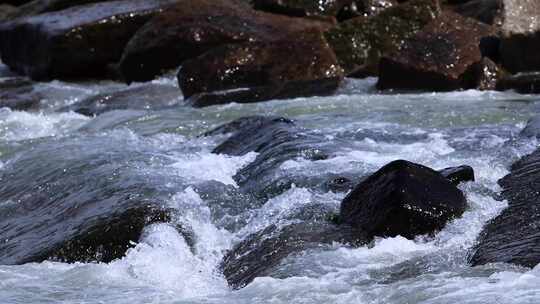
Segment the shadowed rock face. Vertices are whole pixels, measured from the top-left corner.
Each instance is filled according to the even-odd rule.
[[[540,51],[540,2],[535,0],[503,0],[504,6],[501,45],[501,58],[503,66],[508,70],[513,73],[528,71],[535,71],[540,70],[540,58],[538,54]]]
[[[327,0],[323,1],[315,0],[254,0],[253,3],[255,9],[261,10],[273,13],[282,14],[301,17],[306,16],[336,16],[339,11],[347,4],[351,3],[351,0]]]
[[[8,78],[0,81],[0,108],[5,107],[15,110],[29,110],[38,108],[42,97],[40,94],[34,91],[32,82],[24,78]]]
[[[324,34],[336,54],[340,65],[344,68],[346,74],[349,75],[355,72],[360,76],[377,75],[379,59],[384,53],[392,52],[398,49],[404,40],[413,36],[440,13],[440,8],[437,0],[412,0],[400,5],[391,7],[372,17],[357,17],[342,23],[337,27]]]
[[[353,18],[363,16],[365,17],[374,16],[378,14],[386,9],[397,5],[399,3],[394,0],[353,0],[351,3],[343,7],[337,16],[338,20],[342,21]]]
[[[507,75],[501,79],[497,84],[497,90],[514,90],[517,92],[525,94],[535,94],[540,93],[540,72],[527,72],[523,73],[519,73],[515,75]]]
[[[448,221],[461,215],[468,208],[464,194],[438,172],[424,166],[400,160],[388,164],[359,184],[342,202],[340,213],[340,221],[365,232],[369,236],[393,237],[399,235],[409,238],[424,234],[430,234],[443,228]]]
[[[108,64],[114,63],[120,58],[122,50],[135,31],[164,7],[173,2],[172,0],[151,1],[147,0],[135,0],[131,1],[115,1],[76,7],[61,11],[19,19],[0,25],[0,52],[4,63],[14,70],[22,74],[27,75],[34,79],[43,80],[55,78],[70,78],[104,76]]]
[[[502,13],[504,6],[503,0],[472,0],[461,4],[454,8],[454,11],[466,17],[473,18],[481,22],[492,25],[501,26],[503,22],[503,18]]]
[[[312,27],[328,28],[333,24],[319,21],[275,15],[256,11],[243,2],[234,0],[184,0],[155,17],[141,28],[130,41],[125,50],[120,63],[120,69],[124,79],[128,82],[150,80],[164,71],[177,67],[184,61],[201,55],[205,52],[222,45],[252,41],[274,41],[294,32],[301,32]]]
[[[183,93],[192,105],[198,107],[234,102],[246,103],[281,98],[287,98],[328,95],[336,90],[343,78],[343,72],[337,61],[334,53],[328,46],[320,31],[315,29],[300,35],[292,35],[278,41],[270,42],[254,42],[223,46],[208,52],[201,56],[185,62],[178,74],[178,80]]]
[[[474,73],[474,64],[481,62],[482,56],[481,42],[496,35],[491,28],[472,19],[465,18],[453,13],[445,12],[441,17],[437,18],[411,39],[407,40],[399,50],[382,58],[380,65],[380,77],[376,87],[380,89],[419,89],[441,91],[447,91],[474,87],[483,81],[474,78],[474,76],[481,77],[483,73]]]
[[[538,195],[540,187],[540,151],[538,150],[523,158],[512,165],[511,173],[498,182],[503,189],[502,197],[508,201],[509,206],[498,216],[487,224],[483,230],[474,249],[470,260],[473,265],[479,265],[498,262],[511,263],[527,267],[533,267],[540,263],[540,208]]]

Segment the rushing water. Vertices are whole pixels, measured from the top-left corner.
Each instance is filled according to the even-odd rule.
[[[235,104],[198,109],[183,105],[181,97],[170,101],[179,105],[160,110],[133,109],[111,111],[94,118],[59,110],[95,94],[121,89],[123,85],[110,82],[72,84],[57,81],[35,85],[43,97],[43,106],[41,112],[20,112],[0,108],[0,172],[26,166],[25,171],[38,175],[54,166],[69,171],[76,163],[101,161],[100,173],[114,185],[136,181],[153,195],[165,197],[169,207],[179,210],[177,221],[192,228],[195,238],[194,249],[171,225],[157,224],[147,227],[142,240],[123,257],[108,264],[83,263],[69,264],[50,262],[0,267],[0,303],[350,303],[540,303],[540,268],[526,269],[501,264],[471,268],[466,263],[467,255],[483,225],[505,207],[506,202],[496,200],[497,180],[508,173],[508,166],[517,158],[532,151],[538,142],[518,140],[517,135],[528,118],[540,112],[536,97],[511,93],[468,91],[461,92],[381,95],[373,91],[374,79],[349,80],[337,96],[293,99],[243,105]],[[406,159],[436,168],[467,164],[474,167],[477,181],[459,185],[466,195],[471,208],[434,237],[420,237],[413,241],[399,237],[377,240],[371,246],[352,249],[335,244],[332,248],[313,249],[287,258],[270,277],[260,277],[243,289],[232,292],[217,267],[225,251],[249,235],[272,224],[285,225],[301,207],[321,205],[337,209],[344,193],[320,192],[307,186],[295,186],[261,204],[251,204],[250,199],[235,192],[234,173],[257,157],[254,152],[237,158],[209,153],[224,137],[201,138],[196,136],[221,124],[243,116],[260,114],[285,116],[296,121],[299,126],[328,138],[348,141],[354,146],[327,160],[292,159],[282,164],[278,174],[310,177],[326,172],[338,173],[352,170],[366,175],[394,159]],[[0,202],[0,211],[15,203],[8,198]],[[174,86],[174,78],[162,78],[157,83]],[[93,176],[88,176],[86,187],[92,187]]]

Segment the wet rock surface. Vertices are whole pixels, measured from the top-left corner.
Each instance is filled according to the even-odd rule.
[[[399,50],[382,58],[380,65],[380,77],[376,87],[380,89],[417,89],[441,91],[447,91],[470,88],[483,85],[490,86],[489,79],[484,79],[484,74],[493,73],[488,70],[484,73],[484,67],[480,67],[479,71],[474,72],[474,65],[481,62],[483,54],[480,43],[484,40],[490,40],[496,35],[491,28],[472,19],[466,19],[456,14],[447,12],[440,17],[436,19],[415,36],[405,42]]]
[[[344,69],[347,76],[354,73],[362,77],[369,75],[377,75],[379,59],[384,53],[392,52],[398,49],[404,40],[413,36],[440,13],[439,3],[435,0],[411,0],[401,5],[392,7],[384,10],[378,15],[371,17],[360,17],[345,21],[334,29],[328,31],[325,35],[330,45],[335,52],[340,64]]]
[[[18,18],[26,16],[31,16],[49,12],[57,11],[69,8],[70,7],[93,3],[111,1],[109,0],[35,0],[33,1],[27,1],[27,3],[18,7],[18,10],[8,16],[11,18]]]
[[[125,81],[149,81],[166,70],[178,67],[181,63],[188,59],[194,58],[214,48],[225,45],[250,41],[276,41],[290,33],[301,32],[313,27],[327,28],[332,26],[332,23],[301,18],[292,18],[255,11],[248,5],[242,2],[233,0],[203,1],[190,0],[192,1],[182,1],[158,15],[142,27],[129,42],[123,55],[119,67]]]
[[[502,26],[501,50],[501,58],[503,66],[508,70],[513,73],[529,71],[536,71],[540,70],[540,59],[537,55],[540,50],[540,2],[533,0],[503,0],[504,5],[503,14],[504,22]]]
[[[120,58],[122,50],[135,31],[164,7],[173,2],[166,0],[159,1],[139,0],[130,1],[114,1],[70,8],[66,10],[19,19],[0,25],[0,52],[4,63],[17,72],[39,80],[59,78],[102,77],[107,74],[108,65],[114,63]]]
[[[329,0],[325,1],[309,0],[253,0],[253,4],[255,9],[261,10],[273,13],[300,17],[307,16],[336,16],[343,7],[351,2],[350,0]]]
[[[19,156],[17,164],[5,166],[0,172],[0,199],[3,203],[0,207],[0,264],[10,265],[53,260],[68,262],[109,262],[123,256],[128,248],[133,247],[138,240],[144,227],[155,222],[167,222],[170,214],[159,197],[155,188],[147,184],[142,176],[128,175],[128,170],[119,160],[124,158],[127,153],[120,153],[110,150],[105,158],[95,149],[79,150],[80,143],[58,146],[53,142],[41,145],[30,151],[26,151]],[[88,136],[89,141],[103,142],[103,138],[99,136]],[[44,151],[50,151],[60,149],[44,158]],[[112,159],[118,160],[114,165],[107,163]],[[92,156],[93,161],[88,161],[88,156]],[[66,151],[78,151],[70,154]],[[62,167],[53,165],[62,163]]]
[[[356,17],[365,16],[363,17],[373,16],[378,14],[388,8],[398,5],[398,2],[394,0],[354,0],[349,4],[344,6],[341,10],[338,15],[338,20],[342,21]]]
[[[34,90],[32,82],[25,78],[18,78],[10,78],[0,79],[0,108],[5,107],[15,110],[31,110],[39,108],[39,106],[42,96]]]
[[[514,75],[505,75],[505,77],[501,78],[497,85],[497,90],[514,90],[517,92],[525,94],[533,94],[540,93],[540,72],[527,72],[523,73],[519,73]]]
[[[73,111],[85,115],[91,116],[114,110],[152,110],[163,109],[179,105],[182,100],[180,92],[176,86],[159,84],[154,84],[150,83],[111,92],[100,94],[96,96],[90,97],[62,109],[62,111]]]
[[[485,226],[478,240],[478,244],[474,248],[470,260],[473,265],[481,265],[489,263],[503,262],[528,267],[533,267],[540,263],[540,234],[537,227],[540,223],[540,216],[538,200],[538,193],[540,152],[538,150],[524,157],[512,165],[510,174],[500,180],[499,183],[502,188],[502,198],[508,200],[508,207],[498,216]]]
[[[184,95],[193,106],[200,107],[233,102],[246,103],[273,99],[328,95],[332,94],[338,87],[343,78],[343,72],[336,59],[335,55],[326,42],[319,29],[300,35],[292,35],[284,39],[272,42],[254,42],[223,46],[194,59],[185,62],[178,74],[178,80]]]
[[[427,167],[405,161],[399,160],[388,164],[355,187],[342,202],[340,212],[340,221],[365,232],[368,236],[393,237],[399,235],[409,238],[425,234],[431,234],[443,228],[447,222],[461,215],[467,209],[467,204],[464,194],[441,174]]]

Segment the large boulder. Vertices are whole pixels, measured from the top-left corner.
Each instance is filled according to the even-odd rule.
[[[333,24],[302,18],[294,18],[255,11],[245,3],[235,0],[184,0],[155,17],[142,27],[129,42],[122,56],[119,67],[125,81],[129,83],[133,81],[149,81],[166,70],[178,67],[184,61],[198,56],[221,45],[251,41],[275,41],[288,34],[314,27],[328,28]]]
[[[454,13],[446,12],[425,27],[421,32],[406,41],[399,50],[383,57],[380,63],[380,77],[376,87],[380,89],[417,89],[443,91],[472,88],[477,86],[480,81],[473,76],[482,76],[475,70],[475,65],[481,62],[483,57],[482,48],[495,38],[496,34],[492,28],[475,20],[463,17]]]
[[[509,71],[513,73],[528,71],[536,71],[540,70],[540,58],[538,54],[540,50],[540,14],[540,1],[534,0],[504,0],[503,18],[501,45],[501,60],[504,67]]]
[[[533,267],[540,263],[540,216],[540,203],[538,196],[540,177],[540,149],[530,155],[523,158],[512,165],[511,173],[498,182],[502,188],[501,196],[507,200],[509,205],[501,214],[487,224],[481,233],[477,244],[473,250],[470,260],[473,265],[479,265],[498,262],[511,263],[527,267]]]
[[[382,54],[395,51],[399,48],[404,40],[413,36],[440,13],[440,6],[437,0],[412,0],[403,4],[391,7],[372,17],[357,17],[344,22],[334,29],[329,30],[325,35],[330,45],[336,53],[339,62],[347,75],[354,74],[358,76],[377,75],[379,60]]]
[[[125,45],[138,28],[165,7],[173,2],[173,0],[126,0],[100,3],[70,8],[65,10],[17,19],[4,24],[0,26],[0,52],[4,63],[17,72],[27,75],[34,79],[41,80],[56,78],[67,78],[103,76],[109,64],[117,62]]]
[[[398,160],[388,164],[359,184],[353,191],[348,194],[342,202],[340,212],[340,222],[350,225],[364,232],[370,237],[393,237],[399,235],[408,238],[413,238],[420,235],[433,233],[443,228],[447,222],[461,215],[467,208],[466,199],[462,192],[441,174],[427,167],[402,160]]]
[[[289,98],[332,94],[338,87],[343,78],[343,72],[336,59],[335,55],[326,42],[320,30],[314,29],[309,32],[291,35],[278,41],[268,42],[251,42],[228,45],[209,51],[203,55],[185,62],[178,74],[178,80],[183,93],[193,106],[200,107],[233,102],[241,103],[262,101],[281,98]]]
[[[351,0],[328,0],[324,1],[314,0],[254,0],[253,3],[255,9],[261,10],[273,13],[299,17],[308,16],[336,16],[341,9],[352,2]]]

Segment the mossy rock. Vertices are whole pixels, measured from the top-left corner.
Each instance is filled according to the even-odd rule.
[[[380,57],[386,53],[396,51],[405,40],[411,37],[439,15],[441,10],[438,0],[412,0],[400,5],[389,8],[374,17],[357,17],[342,23],[337,27],[326,33],[326,38],[336,54],[339,62],[348,75],[359,72],[363,75],[376,75]]]

